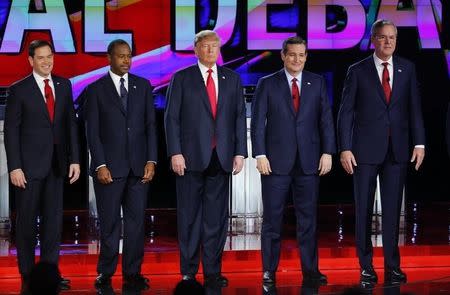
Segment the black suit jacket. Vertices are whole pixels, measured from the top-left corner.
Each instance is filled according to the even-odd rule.
[[[86,91],[86,98],[84,114],[86,122],[86,129],[87,139],[91,155],[91,161],[90,174],[95,177],[95,170],[98,166],[106,164],[113,177],[125,177],[129,175],[130,168],[134,175],[140,177],[144,175],[144,168],[147,161],[157,161],[157,137],[155,123],[155,113],[151,84],[145,79],[129,73],[128,82],[128,106],[126,112],[123,106],[112,79],[109,73],[89,85]]]
[[[79,163],[79,148],[77,127],[73,104],[71,82],[67,79],[52,75],[55,95],[55,110],[53,124],[50,120],[44,98],[33,75],[29,75],[22,80],[15,83],[9,88],[5,114],[5,143],[8,165],[8,172],[19,168],[23,170],[27,180],[34,179],[41,179],[47,176],[52,166],[52,157],[55,152],[60,174],[64,175],[68,174],[68,164]]]
[[[218,76],[218,99],[216,120],[213,119],[211,108],[203,77],[197,64],[174,73],[167,92],[167,104],[164,118],[168,157],[181,153],[185,157],[187,171],[205,171],[211,159],[213,136],[216,135],[216,149],[221,166],[226,172],[231,172],[233,163],[233,157],[237,155],[247,157],[245,103],[239,75],[231,70],[224,67],[217,66]]]

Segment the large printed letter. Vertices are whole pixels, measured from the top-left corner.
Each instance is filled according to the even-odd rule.
[[[84,12],[85,22],[84,27],[89,29],[85,29],[84,34],[85,42],[85,46],[84,50],[87,52],[106,52],[108,44],[115,39],[123,39],[132,47],[132,33],[105,33],[105,0],[85,0],[85,14]]]
[[[366,19],[365,11],[359,0],[309,0],[308,5],[308,35],[307,39],[308,43],[308,48],[313,49],[340,49],[353,47],[359,43],[364,35]],[[327,32],[326,23],[326,9],[328,5],[339,6],[343,7],[347,15],[347,22],[345,27],[342,31],[336,32]]]
[[[2,42],[1,43],[0,53],[19,53],[23,39],[25,30],[49,30],[53,40],[54,47],[56,52],[75,52],[75,48],[72,34],[63,0],[46,0],[45,3],[46,12],[29,13],[29,8],[30,0],[12,0],[11,6]]]

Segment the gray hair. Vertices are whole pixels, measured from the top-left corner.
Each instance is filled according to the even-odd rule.
[[[217,33],[211,30],[202,30],[195,35],[194,42],[194,46],[195,46],[200,42],[207,38],[213,38],[220,42],[220,38]]]
[[[397,28],[395,25],[392,21],[383,19],[379,19],[372,24],[371,31],[371,37],[375,37],[380,29],[385,26],[391,26],[393,27],[395,31],[395,35],[397,36]]]

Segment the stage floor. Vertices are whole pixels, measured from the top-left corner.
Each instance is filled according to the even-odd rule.
[[[286,210],[281,259],[277,276],[277,290],[264,290],[261,281],[260,233],[261,223],[260,218],[247,218],[237,217],[231,218],[230,227],[223,260],[223,271],[230,281],[229,287],[218,290],[206,290],[211,294],[339,294],[343,291],[358,285],[359,275],[359,268],[354,247],[354,220],[353,205],[320,205],[318,222],[319,236],[319,262],[321,271],[328,276],[329,284],[318,289],[302,285],[299,257],[295,235],[295,218],[291,207]],[[365,290],[366,294],[450,294],[450,203],[424,204],[411,203],[406,206],[405,214],[402,218],[400,234],[400,249],[402,257],[402,268],[408,275],[408,283],[400,286],[384,286],[383,281],[383,264],[381,238],[382,221],[380,217],[374,217],[372,241],[375,247],[374,265],[381,281],[373,289]],[[138,292],[131,290],[122,290],[121,270],[120,266],[113,281],[113,290],[103,290],[103,294],[172,294],[174,288],[180,279],[179,270],[179,257],[176,236],[176,210],[151,210],[147,211],[145,256],[142,271],[151,281],[149,290]],[[97,223],[88,217],[87,211],[71,211],[64,214],[64,228],[60,267],[64,276],[72,280],[71,289],[63,294],[96,294],[93,282],[96,276],[96,264],[99,248]],[[0,294],[18,294],[20,289],[20,278],[17,268],[14,232],[3,232],[0,236]],[[197,277],[202,282],[202,275]]]

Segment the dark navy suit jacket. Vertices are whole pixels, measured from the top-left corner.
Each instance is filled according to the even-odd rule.
[[[372,55],[349,67],[344,86],[343,95],[338,117],[338,139],[339,151],[349,150],[353,152],[357,163],[370,164],[379,164],[384,161],[388,149],[389,137],[391,138],[393,154],[397,162],[407,162],[410,157],[410,145],[425,145],[425,134],[422,116],[421,103],[414,64],[400,57],[393,56],[393,83],[390,103],[387,104],[383,90]]]
[[[217,113],[215,121],[213,118],[210,104],[204,81],[197,63],[174,74],[171,80],[167,93],[167,104],[164,117],[168,157],[181,153],[185,159],[187,171],[203,171],[207,168],[211,158],[213,138],[214,134],[216,138],[216,150],[222,168],[228,172],[232,172],[233,157],[237,155],[247,157],[247,145],[245,107],[242,88],[239,75],[227,68],[218,66],[218,92]]]
[[[333,121],[330,104],[328,99],[325,80],[320,76],[307,71],[302,71],[302,80],[300,88],[300,105],[298,115],[294,110],[290,88],[284,68],[274,74],[261,78],[258,83],[255,93],[252,109],[251,134],[252,138],[253,156],[266,155],[269,160],[273,174],[286,175],[290,173],[295,163],[295,159],[298,154],[303,172],[307,174],[318,174],[319,161],[322,153],[333,154],[336,150],[336,146]]]
[[[71,82],[67,79],[52,75],[55,97],[55,108],[53,124],[50,120],[45,100],[33,75],[29,75],[24,79],[13,84],[9,89],[5,114],[5,145],[9,172],[21,167],[27,180],[45,178],[51,170],[53,153],[55,153],[58,164],[59,174],[64,175],[68,174],[68,164],[79,163],[79,152],[78,133],[73,104]]]
[[[105,164],[111,173],[112,177],[127,177],[131,170],[134,176],[140,177],[144,175],[144,167],[147,161],[157,161],[157,137],[155,123],[155,113],[151,86],[148,80],[142,78],[129,73],[128,84],[128,104],[126,112],[109,73],[95,82],[89,85],[86,92],[86,99],[85,114],[87,139],[91,155],[91,164],[90,173],[94,177],[96,167]]]

